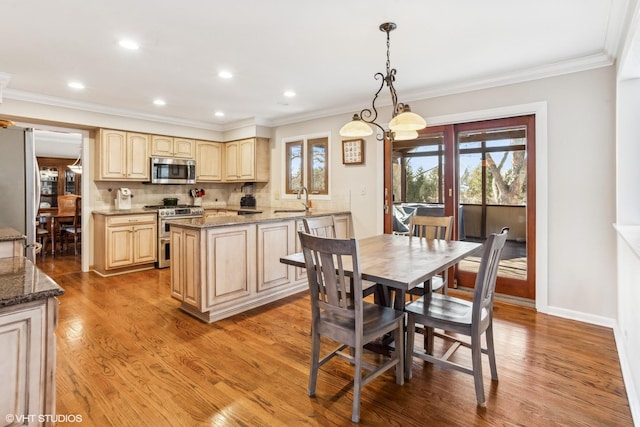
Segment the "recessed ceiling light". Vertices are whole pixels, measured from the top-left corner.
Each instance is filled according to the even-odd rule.
[[[225,113],[224,115],[224,112],[220,111],[216,111],[218,112],[215,112],[215,116],[218,117],[224,117]]]
[[[82,90],[80,89],[85,89],[85,85],[83,83],[75,81],[73,81],[68,83],[68,87],[75,89]]]
[[[166,105],[166,101],[162,99],[154,99],[153,104],[158,106],[162,106]]]
[[[139,44],[131,40],[123,39],[124,40],[120,40],[118,44],[122,47],[126,49],[133,50],[138,50],[139,48]]]
[[[231,72],[227,71],[220,71],[218,74],[219,77],[225,79],[230,79],[234,76],[233,75]]]
[[[291,90],[288,90],[284,92],[284,96],[287,97],[295,97],[296,95],[296,93],[295,92]]]

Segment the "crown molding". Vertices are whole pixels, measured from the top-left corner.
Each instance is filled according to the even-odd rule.
[[[292,115],[273,120],[258,118],[251,118],[221,125],[172,117],[147,114],[129,110],[88,103],[80,102],[27,92],[7,89],[4,96],[10,99],[105,114],[125,117],[222,132],[227,132],[251,126],[275,127],[319,119],[342,114],[350,114],[361,109],[362,105],[349,105]],[[456,82],[450,82],[403,94],[403,102],[410,102],[519,83],[557,76],[609,66],[614,63],[614,59],[605,52],[595,54],[547,65],[514,71],[495,76]],[[379,107],[389,106],[389,103],[383,104]]]
[[[404,92],[402,98],[402,102],[410,102],[457,94],[547,78],[609,66],[613,65],[615,59],[603,52],[582,57],[547,65],[518,70],[490,77],[447,83],[412,92]],[[322,110],[290,116],[273,121],[273,126],[283,126],[309,120],[319,119],[334,115],[351,114],[362,109],[362,104]],[[379,108],[392,105],[388,102],[379,104]]]
[[[222,131],[221,126],[206,122],[190,120],[175,117],[149,114],[130,110],[83,102],[23,91],[9,89],[5,91],[5,97],[9,99],[59,107],[110,115],[169,124],[215,131]]]
[[[6,73],[4,72],[0,72],[0,103],[2,103],[3,99],[3,92],[4,88],[6,88],[11,78],[11,74]]]

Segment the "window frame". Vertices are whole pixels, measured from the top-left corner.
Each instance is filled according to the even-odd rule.
[[[302,147],[302,157],[301,161],[302,167],[302,179],[303,185],[309,189],[309,197],[317,199],[329,199],[331,194],[331,135],[329,132],[296,136],[282,139],[283,145],[283,185],[282,183],[283,198],[296,198],[298,190],[289,187],[290,179],[289,173],[290,171],[289,147],[297,143],[301,143]],[[310,181],[313,177],[311,170],[313,166],[312,152],[313,144],[325,138],[324,147],[326,151],[325,160],[325,170],[324,177],[326,184],[326,192],[311,191],[312,187]]]

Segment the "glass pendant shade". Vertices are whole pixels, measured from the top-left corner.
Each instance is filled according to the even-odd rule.
[[[426,127],[426,121],[420,116],[410,111],[405,111],[399,114],[392,119],[389,124],[390,131],[397,132],[416,131],[422,129]]]
[[[346,137],[362,137],[371,135],[373,132],[372,128],[366,123],[362,121],[356,113],[351,121],[346,124],[341,128],[339,132],[341,136]]]
[[[418,132],[416,131],[396,131],[398,132],[393,132],[393,140],[395,141],[399,141],[412,140],[417,138],[418,136]]]

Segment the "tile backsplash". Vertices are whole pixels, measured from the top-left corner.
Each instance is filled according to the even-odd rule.
[[[194,188],[206,190],[202,205],[206,208],[239,207],[241,198],[244,194],[242,190],[242,183],[226,183],[222,184],[208,183],[200,183],[193,185],[162,185],[144,184],[140,182],[94,182],[97,191],[93,210],[107,210],[115,207],[115,199],[118,188],[124,187],[130,189],[133,195],[132,202],[132,208],[141,208],[146,205],[155,205],[162,204],[164,198],[177,197],[179,204],[193,204],[193,199],[188,192]],[[301,201],[293,197],[280,197],[274,198],[270,183],[253,183],[253,194],[256,199],[256,207],[261,208],[301,208]],[[317,199],[311,196],[313,208],[320,210],[350,210],[350,192],[346,190],[342,193],[336,193],[332,194],[331,200]]]

